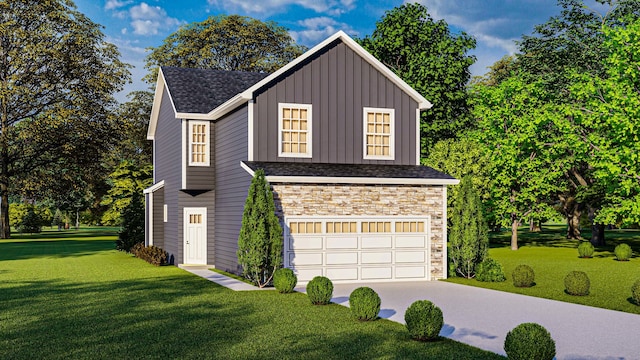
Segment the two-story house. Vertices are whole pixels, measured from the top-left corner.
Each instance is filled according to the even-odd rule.
[[[148,133],[154,149],[154,185],[146,190],[146,244],[163,247],[178,265],[207,265],[234,273],[240,272],[236,254],[244,204],[253,173],[263,168],[272,187],[277,211],[284,229],[284,266],[294,269],[302,284],[317,275],[324,275],[336,282],[427,280],[446,277],[446,185],[459,183],[451,176],[420,165],[420,112],[431,107],[429,102],[343,32],[338,32],[273,74],[164,67],[160,68]]]

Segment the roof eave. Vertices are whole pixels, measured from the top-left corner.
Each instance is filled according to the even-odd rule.
[[[164,90],[166,89],[174,114],[178,114],[177,113],[174,102],[169,89],[166,85],[166,81],[161,66],[158,70],[158,75],[152,108],[147,135],[147,140],[155,140],[155,135],[160,109]]]

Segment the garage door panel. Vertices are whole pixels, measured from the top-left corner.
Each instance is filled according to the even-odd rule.
[[[317,265],[323,265],[323,253],[305,253],[300,252],[296,253],[289,253],[289,263],[294,266]]]
[[[291,250],[321,250],[323,245],[322,237],[309,237],[297,236],[295,237],[290,237],[290,242],[289,240]]]
[[[370,267],[372,268],[364,267],[361,270],[361,278],[364,280],[373,280],[375,279],[380,280],[391,279],[392,272],[391,266],[386,267]]]
[[[322,269],[318,268],[311,269],[297,268],[295,271],[298,281],[303,282],[307,282],[313,279],[314,277],[319,276],[323,276],[323,274]]]
[[[329,279],[334,280],[342,280],[340,281],[349,280],[358,280],[358,271],[357,267],[346,267],[342,268],[326,268],[326,275]]]
[[[369,236],[363,236],[362,239],[361,249],[388,248],[392,248],[392,236],[377,236],[373,237]]]
[[[426,236],[402,236],[398,235],[396,238],[396,248],[425,248],[426,244]]]
[[[357,265],[358,261],[358,253],[354,252],[350,253],[326,253],[326,265],[335,265],[350,264]]]
[[[367,253],[362,252],[362,264],[392,264],[392,251],[387,252]]]
[[[415,266],[411,267],[397,266],[395,270],[395,274],[396,278],[424,278],[426,275],[426,270],[425,266]]]
[[[326,241],[326,249],[358,249],[358,237],[335,237],[327,236]]]
[[[396,251],[396,263],[426,263],[426,251]]]

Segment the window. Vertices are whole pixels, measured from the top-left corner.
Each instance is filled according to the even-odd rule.
[[[394,160],[394,109],[386,109],[364,108],[364,159],[371,159]]]
[[[305,234],[322,233],[322,227],[321,229],[322,222],[290,222],[289,225],[290,230],[290,234]]]
[[[362,233],[390,233],[391,231],[391,222],[386,222],[382,221],[376,222],[366,222],[362,221],[361,226]]]
[[[424,222],[422,221],[405,221],[401,222],[399,221],[395,223],[396,230],[396,233],[424,233]]]
[[[279,157],[312,157],[312,126],[311,105],[297,104],[280,104],[279,105],[279,142]]]
[[[355,221],[351,222],[332,222],[328,221],[327,223],[326,221],[326,232],[329,233],[356,233],[357,231],[357,224]]]
[[[210,162],[209,155],[209,143],[209,121],[189,121],[189,166],[209,166]]]

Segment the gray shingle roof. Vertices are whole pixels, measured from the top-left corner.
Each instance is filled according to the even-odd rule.
[[[315,163],[273,162],[255,162],[245,161],[244,164],[254,171],[260,169],[264,170],[266,176],[319,177],[381,178],[402,179],[432,179],[453,180],[456,178],[427,166],[411,165],[386,165],[364,164],[337,164]]]
[[[231,71],[170,67],[162,67],[162,71],[177,112],[206,114],[225,102],[253,85],[270,74],[266,73]]]

